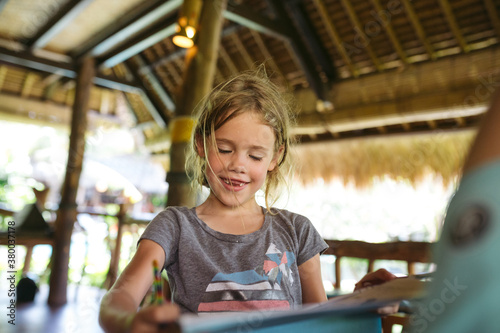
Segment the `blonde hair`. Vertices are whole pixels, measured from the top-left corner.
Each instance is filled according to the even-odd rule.
[[[270,212],[270,208],[278,200],[280,186],[285,184],[292,171],[292,164],[290,160],[290,150],[291,140],[289,131],[293,121],[292,106],[290,95],[280,91],[278,87],[270,81],[264,70],[261,68],[255,71],[241,73],[215,87],[211,92],[198,106],[196,110],[196,124],[191,139],[191,143],[187,154],[186,169],[191,178],[193,187],[209,186],[206,179],[207,163],[206,159],[199,156],[197,152],[197,144],[201,141],[206,150],[207,137],[215,140],[213,133],[231,119],[245,112],[253,112],[261,116],[263,122],[271,128],[275,135],[275,142],[274,153],[279,154],[281,146],[283,149],[277,159],[277,165],[273,170],[268,172],[264,186],[265,200],[266,209]]]

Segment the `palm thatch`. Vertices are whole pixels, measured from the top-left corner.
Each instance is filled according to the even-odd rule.
[[[441,178],[444,186],[454,182],[460,174],[463,162],[475,135],[475,131],[441,132],[435,134],[387,136],[378,138],[345,140],[337,142],[302,144],[294,148],[297,169],[296,176],[304,185],[320,179],[328,182],[335,179],[340,179],[345,183],[353,183],[359,187],[369,186],[376,178],[387,177],[397,180],[406,180],[414,185],[430,174]]]

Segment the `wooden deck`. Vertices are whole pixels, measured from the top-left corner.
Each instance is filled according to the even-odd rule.
[[[60,307],[51,307],[47,304],[48,290],[48,285],[43,285],[37,294],[34,303],[19,305],[16,310],[15,326],[8,323],[7,309],[5,305],[9,302],[7,291],[2,287],[0,298],[1,302],[2,314],[0,324],[0,332],[5,333],[102,333],[103,331],[98,324],[98,312],[100,301],[106,291],[95,288],[84,286],[77,287],[73,285],[68,287],[68,303]]]

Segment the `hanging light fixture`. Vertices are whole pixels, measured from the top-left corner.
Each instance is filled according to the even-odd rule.
[[[184,48],[191,48],[194,44],[194,38],[196,34],[198,26],[198,22],[202,4],[202,0],[184,0],[183,4],[180,9],[176,29],[176,33],[173,38],[173,43],[178,46]]]

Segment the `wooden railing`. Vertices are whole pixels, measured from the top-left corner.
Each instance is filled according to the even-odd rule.
[[[341,259],[345,257],[368,259],[367,273],[374,271],[374,262],[377,260],[397,260],[406,262],[407,266],[408,274],[414,274],[414,263],[432,263],[432,258],[431,254],[434,243],[424,242],[402,242],[370,243],[359,241],[343,240],[345,241],[335,240],[324,240],[328,243],[329,248],[324,254],[335,255],[335,280],[334,285],[337,290],[340,288],[341,276]],[[391,333],[394,325],[397,324],[407,327],[409,322],[409,318],[408,314],[402,312],[382,317],[382,333]]]
[[[374,243],[369,243],[361,241],[345,240],[325,240],[329,246],[328,250],[323,254],[335,255],[335,288],[340,289],[341,273],[341,260],[343,257],[362,258],[368,260],[367,273],[374,271],[374,262],[377,260],[398,260],[407,262],[408,274],[415,274],[414,263],[432,263],[431,252],[433,243],[425,242],[411,242],[413,241],[404,242],[400,241],[396,242]]]

